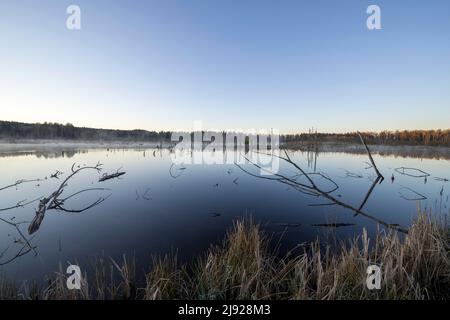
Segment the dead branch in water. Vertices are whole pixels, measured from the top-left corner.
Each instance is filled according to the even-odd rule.
[[[87,170],[94,170],[98,172],[102,171],[102,164],[98,163],[94,166],[79,166],[75,170],[75,164],[72,165],[71,172],[72,172],[60,185],[58,189],[49,196],[44,198],[40,200],[35,216],[33,220],[30,224],[28,228],[28,233],[31,234],[35,233],[39,228],[44,218],[45,214],[48,210],[56,210],[60,211],[77,213],[85,211],[99,204],[107,199],[108,197],[105,198],[101,197],[94,202],[90,205],[82,209],[77,210],[64,208],[65,201],[75,196],[85,192],[99,190],[107,190],[97,188],[81,190],[65,198],[61,199],[60,196],[63,194],[65,186],[66,188],[69,180],[82,171]]]
[[[382,179],[379,175],[374,181],[367,193],[363,201],[358,209],[358,211],[361,211],[367,202],[376,186],[378,183],[382,183],[379,181]],[[355,213],[354,216],[357,216],[358,214],[359,213]]]
[[[300,223],[275,223],[275,225],[277,225],[281,227],[290,228],[297,228],[302,226],[302,224]]]
[[[117,173],[109,174],[105,173],[99,178],[99,182],[103,182],[109,180],[114,179],[126,174],[126,172],[122,172],[118,171],[121,169],[119,169],[115,172]]]
[[[326,227],[335,228],[351,226],[355,226],[357,224],[349,223],[327,223],[323,224],[313,224],[310,226],[317,227]]]
[[[37,247],[30,247],[28,246],[29,242],[26,242],[14,256],[4,261],[0,261],[0,266],[3,266],[10,263],[15,260],[22,256],[23,256],[34,250]],[[4,251],[3,250],[1,257],[0,255],[0,259],[3,255],[9,248],[8,248]]]
[[[366,147],[373,166],[378,176],[365,198],[359,209],[338,199],[331,194],[337,190],[338,186],[332,179],[327,176],[322,174],[322,176],[331,181],[337,186],[331,190],[322,190],[314,181],[311,177],[311,175],[306,172],[290,158],[288,152],[284,149],[285,157],[278,155],[273,155],[289,164],[295,168],[301,173],[297,176],[305,177],[308,183],[299,182],[296,178],[289,177],[278,173],[274,173],[260,166],[244,156],[243,156],[246,161],[260,170],[270,173],[273,176],[263,176],[257,175],[246,170],[239,164],[235,163],[236,166],[246,173],[257,178],[275,181],[288,185],[296,190],[308,195],[320,197],[330,200],[330,202],[343,207],[363,216],[384,226],[407,234],[408,231],[396,225],[388,223],[379,219],[372,215],[362,211],[360,208],[362,208],[375,187],[376,183],[381,183],[384,178],[378,170],[370,154],[370,150]]]
[[[374,167],[368,162],[363,162],[368,166],[364,168],[367,169],[365,170],[370,169]]]
[[[12,257],[4,261],[0,261],[0,266],[3,266],[32,251],[36,254],[36,247],[31,245],[30,240],[26,238],[19,226],[28,222],[23,221],[19,222],[14,221],[16,217],[13,217],[9,220],[0,217],[0,222],[6,223],[8,225],[14,228],[19,236],[19,240],[15,240],[14,243],[20,243],[23,245],[18,252]],[[0,212],[2,212],[24,207],[39,200],[41,197],[30,201],[24,200],[19,201],[15,205],[8,207],[0,209]],[[1,188],[0,191],[16,186],[20,184],[30,182],[41,181],[39,178],[34,180],[18,180],[15,184]],[[6,249],[2,251],[0,255],[0,259],[3,258],[4,254],[9,250],[8,246]]]
[[[5,186],[1,188],[0,187],[0,191],[1,191],[5,190],[9,188],[16,187],[21,184],[35,182],[39,182],[43,180],[41,179],[34,179],[30,180],[22,179],[23,180],[19,180],[14,183],[10,185]]]
[[[169,173],[171,177],[175,179],[181,176],[182,172],[187,168],[183,167],[177,168],[178,171],[181,171],[177,174],[175,174],[172,172],[173,168],[175,165],[176,164],[172,163],[169,169]]]
[[[11,258],[5,261],[0,261],[0,266],[5,265],[26,254],[32,251],[36,254],[37,254],[35,246],[32,246],[30,242],[33,238],[27,239],[23,233],[22,232],[19,226],[26,222],[14,222],[6,220],[7,219],[0,218],[0,221],[5,223],[13,227],[16,231],[20,238],[19,240],[15,240],[14,243],[21,243],[22,245],[21,249]],[[7,248],[7,249],[3,251],[0,257],[1,258],[2,258],[4,254],[9,248]]]
[[[425,178],[430,176],[430,174],[420,169],[414,168],[404,167],[400,167],[395,169],[396,172],[402,175],[404,175],[416,178]],[[419,174],[410,173],[412,172],[416,172]]]
[[[141,196],[136,188],[135,192],[136,196],[136,201],[138,201],[142,196],[142,199],[149,201],[153,199],[148,195],[151,189],[152,188],[147,188],[143,194]]]
[[[361,173],[354,173],[347,170],[343,170],[345,171],[345,176],[349,178],[356,178],[360,179],[364,177],[363,176]]]
[[[404,199],[404,200],[413,201],[418,201],[425,200],[428,198],[424,195],[419,193],[412,189],[408,187],[403,187],[399,190],[405,190],[409,191],[414,194],[418,196],[419,197],[414,198],[410,198],[406,196],[400,191],[399,192],[400,197]]]
[[[358,134],[360,138],[361,141],[365,147],[367,152],[372,166],[377,174],[378,177],[382,177],[381,178],[380,184],[384,179],[384,176],[380,173],[374,161],[371,153],[369,148],[360,132],[358,132]]]
[[[310,204],[307,206],[313,207],[328,206],[333,206],[337,204],[335,203],[332,202],[328,203],[324,203],[314,204]]]
[[[10,207],[4,208],[0,208],[0,212],[6,211],[19,208],[22,208],[28,205],[41,199],[41,197],[38,198],[27,202],[27,200],[25,199],[18,202],[14,205]]]
[[[63,172],[60,172],[58,169],[55,173],[50,175],[50,178],[54,178],[59,179],[59,176],[63,174]]]
[[[148,195],[149,191],[150,193],[151,188],[147,188],[147,190],[142,194],[142,198],[149,201],[150,200],[151,200],[153,199],[149,196]]]

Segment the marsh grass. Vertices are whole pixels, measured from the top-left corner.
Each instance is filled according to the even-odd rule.
[[[271,239],[262,232],[259,225],[248,219],[236,221],[221,245],[211,247],[202,257],[189,264],[180,264],[175,254],[155,258],[142,286],[137,284],[134,259],[128,259],[124,256],[121,263],[103,258],[96,262],[92,276],[85,275],[81,290],[67,290],[65,273],[60,270],[45,289],[23,285],[19,287],[0,279],[0,297],[4,299],[227,299],[235,300],[248,299],[450,299],[450,289],[449,224],[442,219],[438,221],[421,212],[406,236],[400,236],[396,233],[380,230],[374,239],[369,239],[365,230],[352,241],[338,244],[338,249],[323,245],[318,241],[303,246],[299,254],[289,254],[280,258],[276,251],[270,249]],[[366,269],[373,264],[380,266],[382,271],[381,290],[368,290],[366,286]]]

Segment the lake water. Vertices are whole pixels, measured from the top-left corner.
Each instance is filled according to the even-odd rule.
[[[235,219],[250,215],[278,240],[281,236],[281,252],[304,242],[329,237],[330,227],[316,225],[337,223],[350,224],[337,228],[332,228],[334,237],[343,238],[352,237],[365,227],[371,235],[377,230],[377,222],[337,205],[316,206],[330,201],[302,193],[280,182],[253,177],[233,165],[194,165],[172,166],[169,149],[137,148],[75,147],[50,149],[37,147],[13,148],[9,151],[4,148],[0,153],[0,189],[22,179],[42,181],[28,182],[0,191],[0,208],[10,207],[23,200],[31,200],[52,194],[70,172],[72,165],[94,165],[100,161],[103,165],[103,172],[113,173],[120,168],[127,173],[120,178],[98,183],[99,173],[87,169],[70,180],[64,192],[67,196],[83,189],[102,187],[110,190],[86,192],[67,200],[65,208],[75,209],[87,206],[101,196],[108,198],[97,206],[81,213],[69,213],[52,210],[47,212],[39,230],[31,236],[27,235],[28,222],[34,218],[38,201],[22,207],[0,212],[0,271],[10,279],[42,281],[43,277],[57,271],[59,263],[77,263],[84,269],[92,258],[102,256],[120,260],[123,254],[136,257],[138,271],[145,271],[153,255],[177,251],[180,259],[186,260],[202,252],[212,244],[219,244]],[[407,228],[418,212],[418,207],[432,209],[433,214],[443,215],[449,212],[448,201],[450,186],[450,152],[449,148],[383,148],[373,147],[375,163],[386,179],[375,186],[363,210],[380,220]],[[320,172],[332,178],[340,187],[332,194],[340,200],[358,208],[375,180],[374,169],[369,167],[367,154],[359,148],[348,146],[344,148],[321,148],[315,151],[290,151],[291,158],[308,172]],[[418,168],[430,174],[427,178],[404,175],[394,169],[401,167]],[[4,221],[25,222],[17,226],[25,237],[36,249],[24,254],[25,241],[16,228]],[[282,161],[280,172],[293,177],[297,172]],[[58,170],[63,173],[59,179],[49,177]],[[251,171],[254,167],[246,164],[245,168]],[[417,176],[419,171],[406,171]],[[318,183],[329,183],[322,178]]]

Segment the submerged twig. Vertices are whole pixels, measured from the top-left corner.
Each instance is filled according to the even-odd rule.
[[[25,199],[18,202],[14,205],[10,207],[5,208],[1,208],[0,211],[1,212],[10,210],[20,208],[22,208],[34,202],[38,201],[41,197],[40,197],[33,200],[27,202],[27,200]]]
[[[30,180],[23,179],[19,180],[14,183],[0,188],[0,192],[1,191],[5,190],[9,188],[16,187],[21,184],[35,182],[39,182],[43,180],[41,179],[34,179]]]
[[[313,224],[310,226],[317,227],[330,227],[334,228],[350,226],[354,226],[357,224],[349,223],[328,223],[324,224]]]
[[[396,172],[402,175],[404,175],[416,178],[425,178],[430,176],[430,174],[420,169],[407,167],[400,167],[395,169]],[[416,172],[419,174],[409,173],[411,172]]]
[[[175,165],[176,164],[172,163],[169,169],[169,173],[171,177],[175,179],[181,176],[182,172],[181,172],[177,174],[173,174],[172,170]],[[180,167],[182,168],[177,168],[178,171],[182,171],[186,169],[185,167]]]
[[[399,189],[402,190],[402,189],[407,190],[413,193],[419,197],[413,198],[409,198],[406,196],[400,191],[399,190],[400,197],[406,200],[411,201],[415,201],[426,200],[427,198],[425,195],[421,194],[414,190],[408,187],[403,187]]]

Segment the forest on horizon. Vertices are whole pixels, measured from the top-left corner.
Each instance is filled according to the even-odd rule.
[[[19,140],[60,140],[83,141],[113,141],[168,142],[171,140],[171,131],[150,131],[138,129],[134,130],[105,129],[101,129],[82,127],[77,127],[71,124],[45,123],[38,123],[34,124],[0,120],[0,140],[11,142],[15,142]],[[372,132],[361,132],[368,144],[409,145],[450,146],[450,129],[437,129],[435,130],[412,130]],[[306,133],[292,134],[285,134],[280,136],[280,142],[290,144],[294,144],[298,142],[331,142],[356,143],[360,141],[357,132],[341,133],[321,133],[310,130]]]

